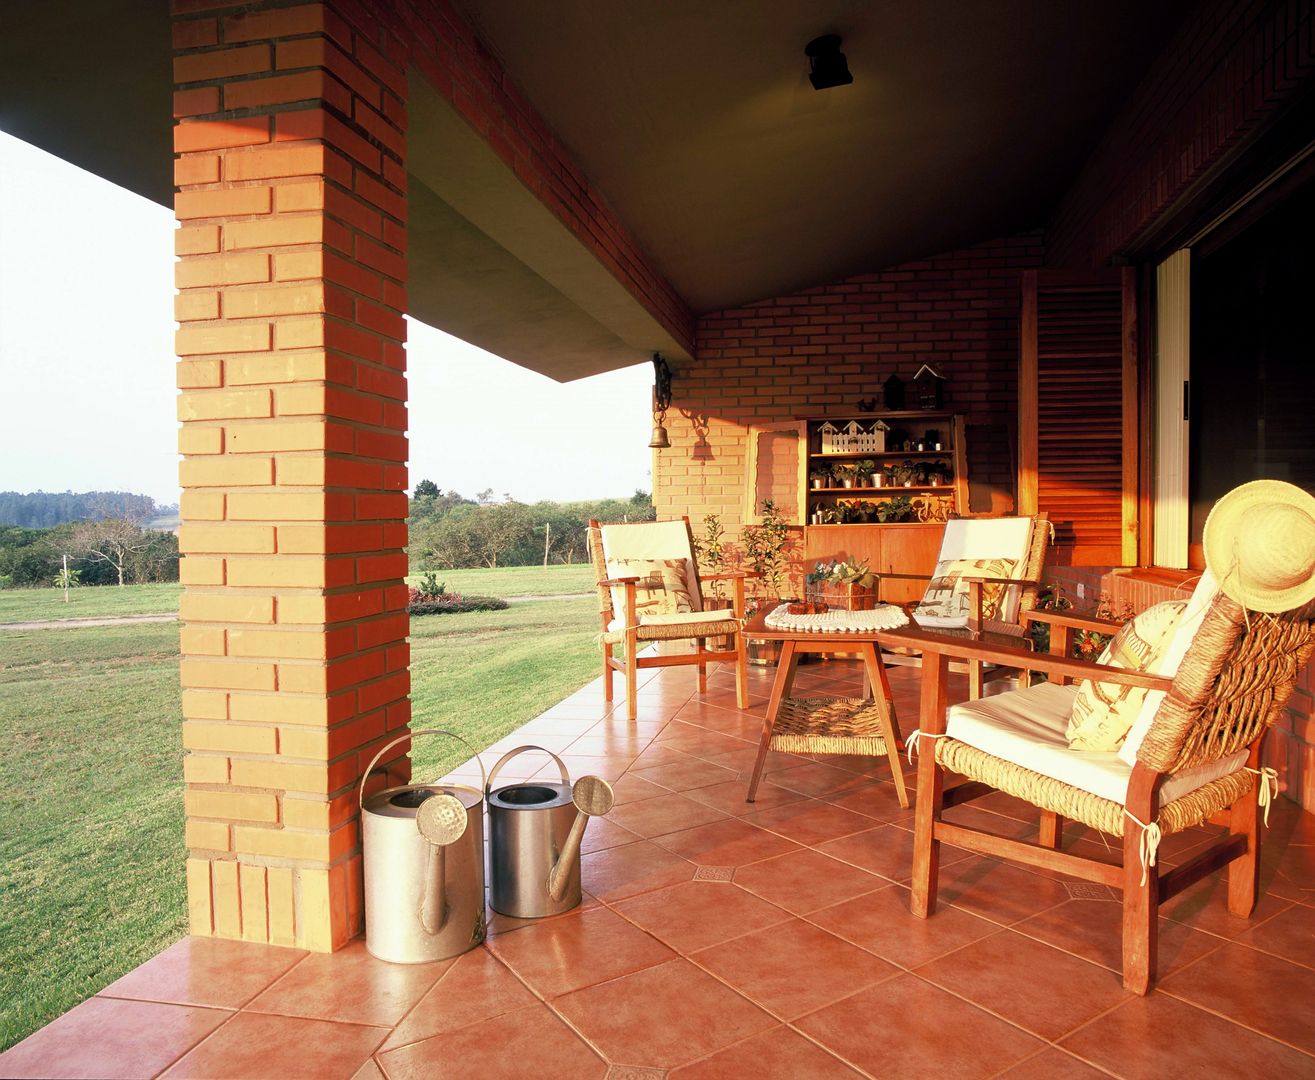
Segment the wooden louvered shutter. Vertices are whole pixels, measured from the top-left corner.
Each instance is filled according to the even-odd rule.
[[[1025,515],[1047,510],[1056,529],[1056,562],[1075,565],[1134,565],[1137,557],[1137,429],[1135,271],[1128,267],[1093,272],[1031,271],[1024,272],[1020,342],[1019,511]]]

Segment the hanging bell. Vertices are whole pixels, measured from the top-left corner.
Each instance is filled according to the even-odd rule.
[[[650,449],[659,449],[670,448],[670,443],[667,431],[661,423],[656,423],[652,430],[650,441],[648,445]]]

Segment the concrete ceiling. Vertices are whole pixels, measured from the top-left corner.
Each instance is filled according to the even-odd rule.
[[[598,0],[459,0],[475,25],[660,269],[698,313],[787,292],[1044,223],[1060,194],[1157,51],[1185,3],[1123,0],[955,0],[809,3],[798,0],[718,0],[714,3],[603,3]],[[681,359],[683,350],[421,79],[413,79],[410,126],[412,315],[491,351],[562,381],[634,363],[656,349]],[[65,0],[9,5],[0,39],[0,128],[166,206],[172,203],[170,32],[166,0]],[[854,84],[816,93],[808,84],[804,43],[825,31],[842,34]]]
[[[530,5],[521,0],[459,0],[472,22],[663,272],[697,313],[764,298],[1045,223],[1059,196],[1154,56],[1182,5],[1134,0],[831,0],[730,0],[637,4],[566,0]],[[854,84],[815,92],[807,81],[806,42],[822,33],[839,33]]]

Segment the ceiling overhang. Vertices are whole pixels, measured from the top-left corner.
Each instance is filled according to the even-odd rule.
[[[489,47],[659,273],[696,313],[782,295],[1042,224],[1184,10],[1188,0],[1107,0],[1090,4],[1056,4],[1051,0],[998,0],[990,4],[881,4],[841,0],[822,6],[793,0],[743,0],[688,6],[560,0],[548,6],[509,0],[458,0]],[[409,106],[411,311],[416,317],[529,368],[565,380],[634,363],[655,351],[687,358],[671,334],[422,77],[413,76]],[[66,0],[12,5],[0,43],[0,128],[164,205],[172,205],[170,24],[164,0]],[[821,91],[809,87],[804,44],[827,31],[840,34],[854,83]]]

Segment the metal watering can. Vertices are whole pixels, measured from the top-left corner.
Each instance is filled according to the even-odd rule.
[[[490,834],[490,906],[499,913],[519,918],[535,918],[565,912],[581,903],[579,851],[588,817],[606,815],[615,800],[610,783],[595,775],[581,777],[572,787],[567,769],[560,758],[544,748],[526,745],[507,752],[490,770],[485,785]],[[536,780],[517,783],[491,790],[498,773],[509,760],[527,751],[539,751],[554,759],[560,772],[560,784]]]
[[[377,958],[396,963],[423,963],[459,955],[481,943],[485,936],[484,901],[483,790],[459,784],[413,784],[388,788],[366,799],[365,786],[381,757],[391,748],[418,735],[446,735],[462,743],[478,761],[478,754],[459,736],[436,728],[405,733],[387,744],[374,757],[361,780],[360,791],[367,951]]]

